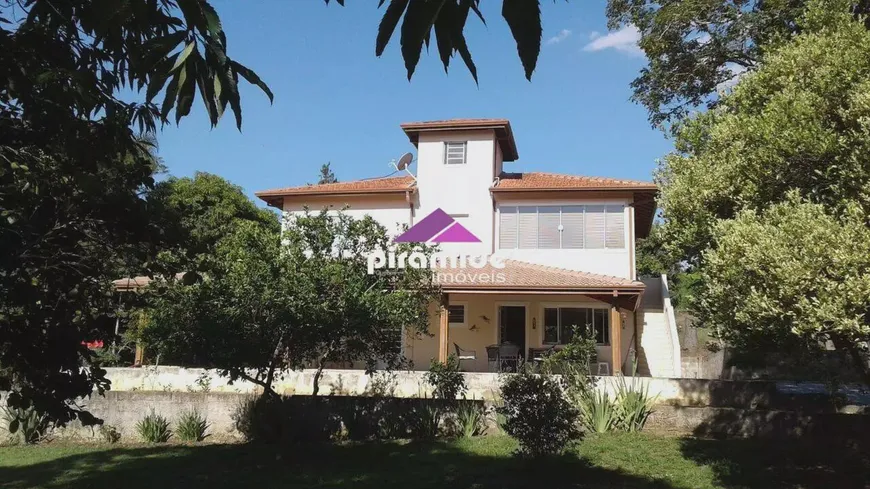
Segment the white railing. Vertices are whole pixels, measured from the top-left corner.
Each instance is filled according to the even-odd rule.
[[[666,275],[662,273],[661,278],[663,311],[669,334],[671,346],[673,362],[673,377],[682,377],[681,349],[679,342],[679,336],[677,330],[674,310],[670,300],[669,289]]]

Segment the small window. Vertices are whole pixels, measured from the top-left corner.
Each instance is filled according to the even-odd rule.
[[[466,323],[465,316],[465,305],[448,305],[448,323],[451,325],[463,325]]]
[[[467,146],[467,142],[445,142],[445,164],[451,165],[460,164],[466,164]]]

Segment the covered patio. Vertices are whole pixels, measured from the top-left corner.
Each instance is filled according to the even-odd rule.
[[[479,269],[439,271],[438,279],[443,291],[440,304],[429,329],[432,336],[408,339],[405,345],[405,355],[413,362],[416,369],[427,369],[431,358],[444,362],[452,353],[459,358],[462,370],[470,372],[489,372],[509,369],[519,361],[535,361],[547,353],[557,350],[570,341],[574,326],[587,326],[593,331],[597,342],[598,363],[591,366],[593,373],[605,375],[619,373],[631,369],[633,352],[637,352],[636,315],[644,289],[643,283],[627,279],[567,270],[506,259],[502,269],[489,266]]]

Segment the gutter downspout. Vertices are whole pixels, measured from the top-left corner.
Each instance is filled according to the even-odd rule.
[[[409,205],[409,227],[414,225],[414,203],[411,198],[411,194],[410,190],[405,191],[406,201]]]

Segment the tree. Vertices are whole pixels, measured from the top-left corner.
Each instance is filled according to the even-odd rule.
[[[155,185],[147,199],[152,225],[161,235],[162,239],[156,263],[151,264],[152,271],[158,269],[168,276],[181,272],[208,271],[212,265],[208,261],[214,258],[218,242],[233,232],[241,223],[249,221],[257,223],[274,232],[280,231],[280,223],[277,215],[270,211],[259,208],[246,196],[241,188],[216,175],[197,171],[192,178],[170,178]]]
[[[805,325],[820,324],[821,320],[799,305],[807,296],[831,322],[839,314],[855,328],[844,336],[856,341],[867,328],[870,299],[853,295],[839,299],[859,302],[827,305],[811,286],[787,288],[761,276],[785,265],[804,278],[819,270],[818,262],[861,262],[838,246],[815,246],[799,240],[787,226],[797,226],[796,219],[787,219],[781,215],[793,207],[833,233],[835,224],[866,227],[870,213],[870,158],[868,114],[870,110],[870,61],[865,54],[870,50],[870,32],[850,15],[845,5],[829,3],[809,10],[801,25],[802,33],[774,52],[768,53],[754,74],[749,75],[715,109],[690,119],[678,132],[676,151],[666,157],[656,176],[662,190],[664,244],[672,256],[681,256],[689,271],[700,274],[692,292],[691,304],[700,323],[714,328],[731,343],[738,345],[761,344],[760,334],[770,332],[764,345],[813,344],[824,334],[811,335]],[[845,294],[855,273],[833,265],[827,273],[835,274],[824,282]],[[756,304],[741,306],[733,301],[747,299],[738,292],[753,288]],[[812,213],[793,203],[784,210],[777,206],[795,199],[814,205]],[[785,249],[793,239],[794,256],[786,264],[778,253]],[[724,300],[723,284],[734,285],[731,300]],[[853,314],[862,300],[865,313],[862,320]],[[756,213],[761,221],[751,221],[745,213]],[[748,243],[737,248],[736,239],[745,239]],[[835,343],[852,354],[840,338]],[[727,245],[737,250],[732,252],[719,250]],[[862,213],[862,219],[851,217],[856,211]],[[816,215],[823,208],[826,218]],[[821,328],[827,335],[835,330]],[[845,230],[835,235],[848,237]]]
[[[170,279],[164,289],[150,291],[153,323],[145,330],[144,338],[149,347],[165,355],[186,355],[199,365],[218,369],[232,380],[243,379],[261,386],[267,395],[275,395],[273,381],[285,370],[312,366],[318,369],[314,381],[314,394],[318,393],[318,382],[322,371],[328,361],[352,361],[364,363],[369,372],[380,365],[396,369],[403,361],[400,345],[404,334],[424,334],[428,329],[431,302],[439,295],[429,269],[405,268],[390,274],[368,274],[366,258],[372,251],[386,248],[388,239],[385,229],[369,217],[357,221],[344,214],[332,215],[325,212],[294,217],[287,221],[283,235],[250,222],[243,224],[218,246],[217,267],[199,283],[190,286]]]
[[[157,164],[150,148],[131,130],[131,123],[148,134],[167,121],[174,108],[176,122],[189,113],[198,87],[213,126],[228,105],[241,123],[238,75],[269,91],[253,72],[227,57],[226,42],[216,11],[204,0],[127,0],[108,3],[94,0],[0,1],[0,245],[0,390],[11,391],[6,400],[12,408],[33,408],[61,424],[78,417],[85,425],[98,421],[77,407],[75,399],[109,387],[102,370],[89,364],[93,354],[82,343],[110,338],[114,306],[111,296],[111,280],[137,268],[150,257],[149,215],[144,197],[152,185]],[[165,85],[161,106],[154,101]],[[129,102],[137,93],[142,101]]]
[[[480,0],[390,0],[378,28],[375,49],[377,57],[382,55],[401,19],[402,23],[400,37],[401,50],[409,81],[418,63],[424,46],[428,49],[433,31],[442,65],[447,73],[451,58],[457,52],[474,79],[478,81],[477,70],[466,42],[464,31],[469,14],[473,12],[484,25],[485,20],[479,8]],[[541,46],[542,24],[539,0],[503,0],[501,12],[513,35],[526,78],[530,80],[536,65]],[[385,4],[387,0],[379,0],[378,9]],[[335,0],[340,5],[344,6],[344,0]],[[328,5],[331,0],[324,0]]]
[[[639,45],[648,59],[648,65],[632,83],[633,99],[646,107],[653,125],[680,121],[700,105],[715,106],[719,99],[718,94],[734,84],[744,72],[755,70],[766,55],[801,32],[801,18],[812,1],[712,0],[689,2],[662,0],[609,0],[607,9],[608,25],[611,29],[636,29],[639,35]],[[854,3],[853,13],[867,14],[870,3],[861,0]]]
[[[792,191],[789,199],[762,212],[743,211],[735,219],[722,221],[716,229],[717,247],[709,252],[703,272],[704,287],[697,303],[700,315],[720,328],[722,338],[738,350],[751,351],[770,345],[788,348],[797,341],[800,347],[819,351],[829,342],[848,354],[853,364],[863,375],[866,383],[870,383],[870,369],[865,358],[870,342],[870,230],[866,224],[866,213],[859,206],[852,206],[839,218],[831,215],[824,206],[803,201]]]
[[[337,183],[338,180],[333,172],[330,167],[331,163],[327,162],[326,164],[322,165],[320,171],[320,175],[317,184],[324,184]]]

